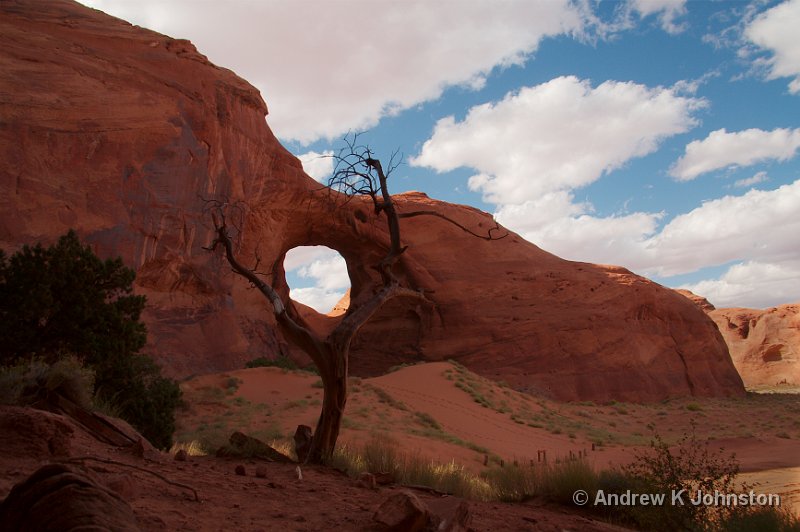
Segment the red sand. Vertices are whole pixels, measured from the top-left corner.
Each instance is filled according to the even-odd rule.
[[[476,472],[483,467],[484,453],[437,439],[408,433],[407,429],[413,413],[421,412],[432,416],[447,433],[464,441],[487,449],[505,460],[526,463],[537,460],[539,451],[546,450],[548,461],[567,457],[571,453],[586,452],[588,460],[599,469],[630,462],[634,451],[643,451],[643,446],[598,446],[593,452],[591,443],[583,434],[554,434],[546,430],[515,422],[509,414],[480,406],[468,393],[456,387],[445,375],[454,366],[443,362],[410,366],[384,376],[353,381],[346,415],[352,417],[354,412],[380,410],[388,422],[380,426],[408,452],[418,451],[440,462],[455,461]],[[273,367],[230,372],[222,375],[200,377],[186,383],[193,389],[205,386],[222,386],[232,376],[242,381],[235,395],[251,402],[268,404],[275,412],[271,420],[279,423],[284,434],[292,434],[297,424],[315,425],[320,408],[312,402],[321,398],[322,390],[311,385],[320,379],[316,376],[286,372]],[[762,487],[788,494],[790,503],[800,509],[800,440],[780,438],[753,431],[754,436],[712,439],[712,449],[723,447],[726,453],[735,453],[747,481],[761,483]],[[657,422],[660,433],[679,432],[686,422],[686,413],[653,418],[653,407],[625,404],[630,413],[625,418]],[[340,440],[342,444],[360,446],[368,439],[373,418],[361,429],[343,428]],[[375,398],[363,391],[370,386],[377,387],[405,405],[405,410],[387,407],[377,408]],[[709,426],[716,422],[726,425],[728,412],[711,403],[703,405],[701,421]],[[540,407],[537,400],[493,385],[498,396],[506,393],[509,398],[534,410]],[[288,408],[284,405],[306,401],[306,408]],[[192,417],[200,415],[203,406],[195,405]],[[549,402],[550,408],[573,406]],[[590,410],[611,407],[585,407]],[[249,427],[241,427],[246,433]]]

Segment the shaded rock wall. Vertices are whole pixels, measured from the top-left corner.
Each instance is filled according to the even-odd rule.
[[[0,245],[7,250],[36,241],[52,242],[72,226],[102,257],[119,255],[137,271],[137,290],[148,297],[149,348],[175,376],[239,368],[249,359],[289,352],[263,300],[226,269],[220,258],[202,249],[211,239],[205,199],[228,201],[235,226],[242,229],[237,241],[241,258],[265,271],[282,294],[288,295],[282,264],[285,252],[298,245],[325,245],[340,252],[349,266],[352,305],[369,295],[375,265],[388,245],[387,230],[364,200],[344,201],[303,174],[300,163],[279,144],[263,119],[267,110],[257,90],[229,71],[210,64],[191,44],[139,28],[66,0],[1,3],[0,10]],[[679,395],[739,395],[744,391],[719,331],[703,312],[682,296],[620,268],[564,261],[511,234],[500,240],[482,240],[435,216],[402,219],[404,244],[410,246],[401,263],[403,283],[425,292],[431,305],[389,304],[359,333],[350,363],[354,374],[372,375],[402,361],[454,359],[487,376],[502,379],[515,387],[567,399],[656,400]],[[433,210],[480,234],[495,226],[489,215],[472,208],[438,202],[416,192],[397,196],[399,211]],[[326,330],[335,318],[314,316],[314,326]]]

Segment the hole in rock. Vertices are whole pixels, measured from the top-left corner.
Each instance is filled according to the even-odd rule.
[[[346,311],[349,304],[349,297],[343,300],[350,290],[350,281],[345,260],[338,252],[325,246],[300,246],[287,251],[284,260],[284,269],[286,273],[286,281],[289,286],[291,299],[310,307],[322,314],[338,315]]]

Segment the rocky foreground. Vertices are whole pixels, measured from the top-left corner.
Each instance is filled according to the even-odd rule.
[[[182,461],[146,446],[116,447],[100,442],[69,418],[43,411],[13,407],[0,407],[0,492],[0,529],[9,530],[22,523],[30,527],[41,525],[63,530],[78,523],[99,525],[114,530],[134,531],[263,530],[311,531],[326,530],[436,530],[462,531],[469,530],[578,530],[609,531],[621,528],[578,515],[567,509],[533,503],[519,504],[487,503],[464,500],[423,490],[354,479],[326,467],[304,467],[298,472],[297,465],[212,457],[187,457]],[[9,497],[13,485],[20,484],[45,464],[55,464],[38,473],[40,482],[18,487]]]

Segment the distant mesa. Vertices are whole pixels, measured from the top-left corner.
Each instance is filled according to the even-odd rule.
[[[293,355],[260,297],[204,248],[213,238],[203,209],[210,198],[243,204],[239,254],[254,265],[256,253],[283,297],[289,297],[282,264],[285,253],[296,246],[326,245],[345,257],[351,279],[350,305],[357,305],[377,273],[371,268],[388,238],[384,224],[358,197],[347,204],[303,173],[301,163],[281,146],[263,119],[268,110],[256,89],[229,70],[213,65],[187,41],[178,41],[65,0],[43,2],[0,4],[0,88],[4,126],[0,130],[0,246],[9,252],[28,242],[51,242],[72,227],[102,256],[120,256],[137,271],[137,290],[148,297],[149,349],[175,377],[236,369],[255,357]],[[388,305],[361,331],[352,350],[351,371],[358,376],[375,375],[403,362],[452,358],[484,376],[505,381],[517,389],[569,400],[655,401],[675,396],[737,396],[745,393],[720,331],[701,309],[681,295],[621,268],[565,261],[512,234],[500,240],[483,240],[434,215],[402,219],[404,245],[401,281],[426,293],[433,306]],[[476,233],[485,234],[495,224],[490,215],[473,208],[436,201],[418,192],[396,196],[400,212],[427,210],[443,215]],[[326,327],[334,317],[318,316],[318,327]]]

